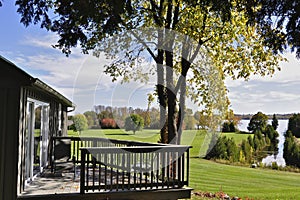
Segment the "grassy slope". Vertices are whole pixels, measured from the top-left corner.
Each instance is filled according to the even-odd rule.
[[[220,189],[232,196],[238,196],[244,199],[248,197],[252,199],[300,199],[300,174],[264,169],[254,169],[243,167],[220,164],[202,159],[194,158],[198,156],[205,137],[205,133],[201,131],[184,131],[182,140],[182,144],[192,145],[190,164],[190,186],[196,190],[214,192],[220,191]],[[156,142],[159,137],[158,130],[144,130],[133,135],[132,132],[126,132],[123,130],[87,130],[82,133],[82,136],[87,136],[102,137],[126,140],[134,140],[150,142]],[[235,139],[236,143],[240,143],[242,139],[246,139],[249,134],[242,134],[226,133],[227,136]],[[78,135],[71,132],[70,130],[69,135]]]
[[[280,199],[278,200],[287,199],[300,199],[300,174],[264,169],[255,169],[244,167],[225,165],[202,159],[196,158],[192,158],[198,155],[200,145],[201,145],[206,134],[202,132],[198,132],[195,137],[192,143],[193,149],[191,150],[190,171],[190,186],[196,191],[203,191],[216,192],[222,190],[232,196],[238,196],[244,199],[248,197],[251,199],[273,199],[271,200]],[[230,138],[233,137],[237,144],[240,144],[242,140],[247,138],[249,134],[222,133]]]
[[[238,196],[243,198],[248,197],[252,199],[273,199],[271,200],[280,199],[299,199],[300,195],[300,174],[264,169],[256,169],[220,164],[202,159],[191,158],[190,177],[190,186],[196,190],[215,192],[222,190],[232,196]]]

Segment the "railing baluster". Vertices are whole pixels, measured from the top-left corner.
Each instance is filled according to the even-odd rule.
[[[79,141],[76,141],[76,148],[77,160],[79,160],[80,162],[81,158],[81,150],[80,152],[81,145],[80,147],[81,140],[77,140]]]
[[[164,186],[165,172],[165,167],[166,163],[165,156],[165,152],[162,152],[162,181],[161,179],[162,183],[162,189]]]
[[[183,152],[182,157],[182,168],[183,182],[184,182],[186,178],[185,171],[185,155]]]
[[[145,189],[147,189],[147,180],[148,182],[147,178],[148,180],[148,173],[149,173],[148,169],[149,171],[148,166],[148,153],[145,153]]]
[[[88,189],[89,183],[89,168],[90,160],[90,156],[89,152],[86,152],[86,164],[87,162],[86,171],[86,186]]]
[[[92,158],[92,163],[93,177],[92,175],[93,179],[92,182],[93,180],[93,192],[95,188],[95,172],[96,164],[96,160],[93,156]]]
[[[105,177],[104,182],[105,192],[107,189],[107,156],[108,158],[107,153],[105,153],[104,157],[105,157],[104,161],[105,169]]]
[[[142,187],[142,182],[143,168],[143,162],[142,164],[143,158],[143,153],[139,153],[140,161],[139,169],[140,179],[140,190]]]
[[[110,167],[110,190],[112,190],[113,180],[113,169],[114,168]],[[110,163],[113,163],[113,153],[109,154],[111,155],[110,158],[111,156],[110,160]]]
[[[159,175],[160,171],[159,170],[160,168],[161,154],[162,153],[156,152],[157,158],[156,157],[157,162],[156,167],[156,188],[158,188],[159,184]]]
[[[82,157],[81,160],[81,172],[80,176],[81,174],[80,179],[80,193],[83,194],[85,193],[85,159],[86,157],[85,152],[83,149],[81,152]]]
[[[101,154],[99,154],[98,160],[97,158],[99,164],[98,165],[99,167],[98,174],[99,182],[98,180],[99,187],[98,189],[100,192],[101,188],[101,171],[102,173],[101,166],[101,160],[99,158],[101,158]]]
[[[172,158],[172,172],[171,170],[172,174],[172,188],[175,188],[176,174],[176,159],[175,154],[172,150],[171,154]]]
[[[151,176],[150,174],[151,178],[150,177],[151,181],[150,179],[151,183],[150,186],[151,190],[153,187],[154,173],[154,166],[153,168],[154,162],[154,153],[149,154],[151,155],[151,160],[150,165],[151,166],[150,169]]]
[[[187,168],[186,173],[187,171],[186,175],[187,173],[187,178],[186,183],[188,186],[189,182],[189,149],[187,149],[187,157],[186,155],[187,159]]]
[[[181,167],[182,161],[181,163],[182,157],[183,156],[178,154],[177,158],[178,157],[177,161],[178,159],[177,168],[178,166],[178,170],[177,175],[178,173],[177,177],[178,175],[178,181],[180,188],[182,186],[181,173]]]
[[[127,154],[123,153],[122,156],[122,162],[121,166],[122,170],[122,190],[124,190],[125,180],[125,169],[126,169],[125,165],[125,161],[126,157],[125,159],[126,156],[125,155]]]
[[[116,154],[116,159],[115,157],[117,169],[116,170],[116,189],[118,192],[119,186],[119,158],[118,160],[119,156],[118,155],[120,154]]]
[[[133,166],[134,164],[133,168],[134,170],[133,169],[134,173],[134,190],[136,190],[136,166],[137,160],[136,155],[138,154],[132,154],[134,158]]]
[[[127,168],[128,180],[128,189],[130,189],[131,179],[131,161],[132,157],[131,159],[131,153],[127,153],[127,166],[126,170]]]
[[[171,161],[170,153],[168,152],[166,152],[167,158],[167,188],[169,188],[170,179],[170,175],[171,165],[172,164]]]

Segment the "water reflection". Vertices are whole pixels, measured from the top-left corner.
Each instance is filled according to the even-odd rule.
[[[286,166],[285,159],[284,161],[283,155],[283,151],[285,138],[284,135],[287,129],[288,124],[288,120],[278,120],[278,125],[279,123],[277,130],[279,134],[278,141],[279,139],[278,148],[278,154],[276,155],[270,155],[264,158],[263,157],[262,163],[268,165],[272,165],[273,162],[276,162],[278,166],[282,166],[282,167]],[[249,125],[250,120],[241,120],[241,122],[238,126],[239,130],[244,131],[248,131],[247,129],[248,123]],[[270,119],[268,123],[271,124],[272,119],[271,121]]]

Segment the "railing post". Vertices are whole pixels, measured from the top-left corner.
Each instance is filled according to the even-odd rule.
[[[80,181],[80,193],[83,194],[85,193],[85,166],[86,152],[83,148],[81,151],[81,166]]]
[[[187,180],[186,185],[189,185],[189,147],[187,150],[187,171],[186,169],[187,175]]]
[[[54,172],[54,155],[55,141],[56,141],[55,137],[52,137],[50,140],[50,158],[51,172]]]

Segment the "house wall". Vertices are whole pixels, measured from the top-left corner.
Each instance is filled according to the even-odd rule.
[[[25,133],[26,129],[27,101],[28,97],[49,103],[50,107],[49,116],[49,139],[53,136],[57,136],[59,132],[59,107],[66,108],[66,106],[59,106],[62,100],[54,95],[46,89],[40,88],[33,85],[36,79],[35,79],[20,69],[12,63],[0,56],[0,94],[1,92],[0,101],[0,200],[16,200],[18,195],[24,190],[25,158]],[[62,120],[61,128],[63,128],[62,133],[64,136],[65,125],[63,124],[65,120]],[[61,112],[64,117],[66,113]]]
[[[20,92],[18,88],[0,88],[1,95],[0,102],[0,178],[0,200],[12,200],[16,199],[17,195],[17,178],[18,170],[17,166],[18,160],[18,154],[19,136],[18,132],[19,112],[19,106]]]
[[[48,153],[50,159],[52,155],[52,146],[53,148],[51,137],[56,136],[67,135],[63,131],[65,130],[60,130],[59,123],[60,117],[62,121],[61,124],[63,127],[63,121],[59,114],[63,115],[64,112],[60,112],[60,104],[50,97],[44,94],[39,93],[27,87],[22,87],[21,90],[20,103],[19,126],[19,154],[18,161],[19,159],[18,166],[18,182],[17,186],[18,190],[18,194],[24,191],[25,187],[24,183],[25,181],[25,147],[26,149],[25,142],[26,121],[27,109],[27,99],[30,98],[49,103],[50,107],[49,114],[49,138]]]
[[[18,171],[18,157],[20,140],[19,135],[19,125],[20,97],[20,86],[29,84],[30,80],[26,74],[21,72],[10,63],[2,58],[0,60],[0,91],[1,95],[0,100],[0,200],[15,200],[17,197]]]

